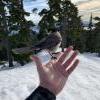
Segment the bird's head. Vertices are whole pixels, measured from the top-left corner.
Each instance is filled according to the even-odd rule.
[[[54,27],[47,30],[51,33],[56,33],[58,30],[59,29]]]

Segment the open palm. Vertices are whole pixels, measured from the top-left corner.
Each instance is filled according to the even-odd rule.
[[[74,69],[75,69],[79,62],[79,61],[77,58],[75,61],[71,66],[72,67],[69,67],[73,60],[74,60],[78,53],[77,51],[74,51],[72,55],[69,59],[66,60],[66,58],[73,49],[74,48],[70,47],[68,48],[62,53],[61,53],[58,55],[56,60],[50,60],[47,64],[43,65],[40,59],[36,56],[31,57],[34,62],[35,60],[37,67],[38,71],[40,80],[40,86],[44,87],[45,88],[46,88],[52,92],[56,95],[62,90],[68,78],[68,77]]]

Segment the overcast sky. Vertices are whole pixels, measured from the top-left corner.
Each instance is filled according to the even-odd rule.
[[[82,19],[85,21],[88,21],[91,14],[92,13],[94,18],[96,16],[100,17],[100,0],[70,0],[75,4],[76,4],[79,10],[79,15],[82,15]],[[47,1],[48,0],[35,0],[37,1],[31,0],[31,2],[27,0],[24,2],[25,11],[26,10],[27,11],[31,11],[32,9],[32,8],[36,7],[40,10],[39,11],[44,8],[48,8],[47,3],[46,5]],[[41,18],[36,14],[33,15],[32,13],[31,16],[27,19],[30,19],[34,21],[35,21],[36,24],[39,20]]]

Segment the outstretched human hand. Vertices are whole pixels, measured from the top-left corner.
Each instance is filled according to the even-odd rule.
[[[37,65],[37,69],[39,74],[40,82],[40,86],[41,86],[48,89],[50,91],[56,95],[59,93],[60,93],[64,86],[69,76],[73,71],[75,69],[79,62],[79,61],[77,58],[75,61],[72,65],[71,64],[72,62],[78,54],[78,51],[74,51],[71,57],[69,58],[67,59],[69,60],[65,60],[66,58],[73,49],[74,48],[71,47],[67,48],[62,54],[61,52],[57,58],[57,60],[50,60],[47,64],[43,65],[40,59],[38,58],[40,57],[34,56],[30,58],[34,61],[35,61],[36,65]],[[70,65],[72,66],[70,68],[69,65]]]

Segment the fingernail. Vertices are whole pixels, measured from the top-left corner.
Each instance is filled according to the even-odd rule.
[[[73,46],[69,46],[69,47],[73,49]]]
[[[31,54],[30,59],[33,60],[34,60],[34,58]]]
[[[66,50],[69,49],[73,49],[73,46],[68,46],[70,47],[66,48]]]

